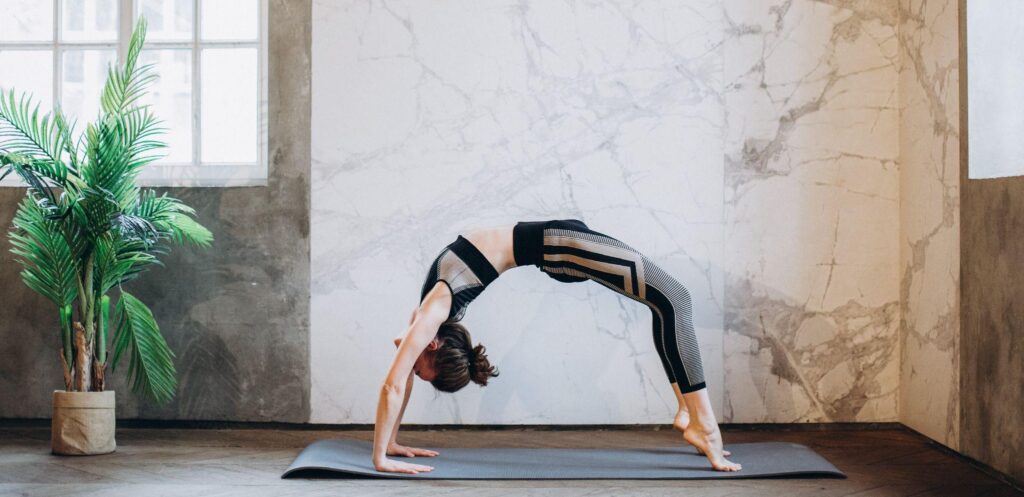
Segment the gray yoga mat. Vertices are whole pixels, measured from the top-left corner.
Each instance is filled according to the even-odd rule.
[[[281,477],[322,477],[326,476],[419,479],[507,480],[528,479],[693,479],[791,477],[822,477],[845,478],[844,474],[825,459],[806,446],[782,442],[729,444],[730,460],[741,463],[744,468],[738,472],[719,472],[712,469],[704,456],[700,455],[691,447],[610,449],[534,448],[441,448],[439,456],[431,458],[395,458],[433,466],[433,471],[415,475],[377,472],[371,464],[372,449],[370,442],[346,439],[316,441],[300,453]]]

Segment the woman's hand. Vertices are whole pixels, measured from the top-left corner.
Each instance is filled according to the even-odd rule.
[[[386,458],[374,464],[376,470],[380,472],[389,472],[396,473],[417,474],[420,472],[427,472],[432,471],[433,467],[429,466],[414,464],[401,461],[395,461]]]
[[[390,443],[385,454],[388,456],[413,457],[433,457],[440,454],[436,451],[418,448],[408,447],[395,443]]]

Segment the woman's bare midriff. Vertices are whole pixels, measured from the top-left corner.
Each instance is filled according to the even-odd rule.
[[[463,235],[468,240],[483,254],[499,274],[515,266],[513,247],[513,226],[496,227],[475,229]]]

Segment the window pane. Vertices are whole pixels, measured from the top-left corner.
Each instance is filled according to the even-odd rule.
[[[193,14],[193,0],[140,0],[141,15],[145,17],[148,23],[147,40],[190,40],[192,36]]]
[[[116,60],[116,52],[112,50],[70,50],[63,53],[62,80],[62,107],[69,120],[77,119],[79,123],[78,130],[84,129],[84,123],[95,121],[100,110],[100,100],[103,86],[106,80],[108,65]]]
[[[257,163],[257,50],[252,48],[236,48],[232,49],[207,49],[202,51],[201,70],[201,129],[202,137],[201,154],[203,162]]]
[[[0,0],[0,41],[29,41],[52,40],[53,36],[53,3],[49,1],[29,0]]]
[[[1024,68],[1020,63],[1021,55],[1019,51],[1024,39],[1024,32],[1020,28],[1020,21],[1024,13],[1024,5],[1016,1],[992,1],[967,2],[966,18],[967,105],[969,114],[967,134],[968,176],[973,179],[992,178],[1024,175],[1024,144],[1020,138],[1024,128],[1024,106],[1020,99],[1021,86],[1024,82]]]
[[[145,64],[154,64],[159,78],[150,88],[142,103],[151,106],[151,111],[161,120],[166,131],[159,139],[167,143],[168,148],[162,151],[166,156],[157,163],[192,163],[192,128],[191,51],[187,49],[166,49],[164,50],[144,50],[141,55],[141,62]]]
[[[53,55],[51,50],[0,50],[0,67],[6,68],[0,72],[0,87],[5,91],[13,88],[17,96],[26,93],[32,94],[34,103],[39,103],[41,112],[51,112],[53,104]],[[16,68],[20,70],[11,70]]]
[[[203,40],[253,40],[257,38],[258,16],[258,0],[201,0],[201,14],[202,36]]]
[[[118,0],[63,0],[62,13],[62,39],[73,41],[115,41],[117,37],[118,15]]]

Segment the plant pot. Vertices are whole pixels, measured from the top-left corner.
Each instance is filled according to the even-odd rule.
[[[115,435],[115,398],[114,391],[93,392],[71,392],[58,390],[53,393],[53,410],[51,434],[51,446],[53,454],[66,455],[93,455],[113,452],[116,448]]]

